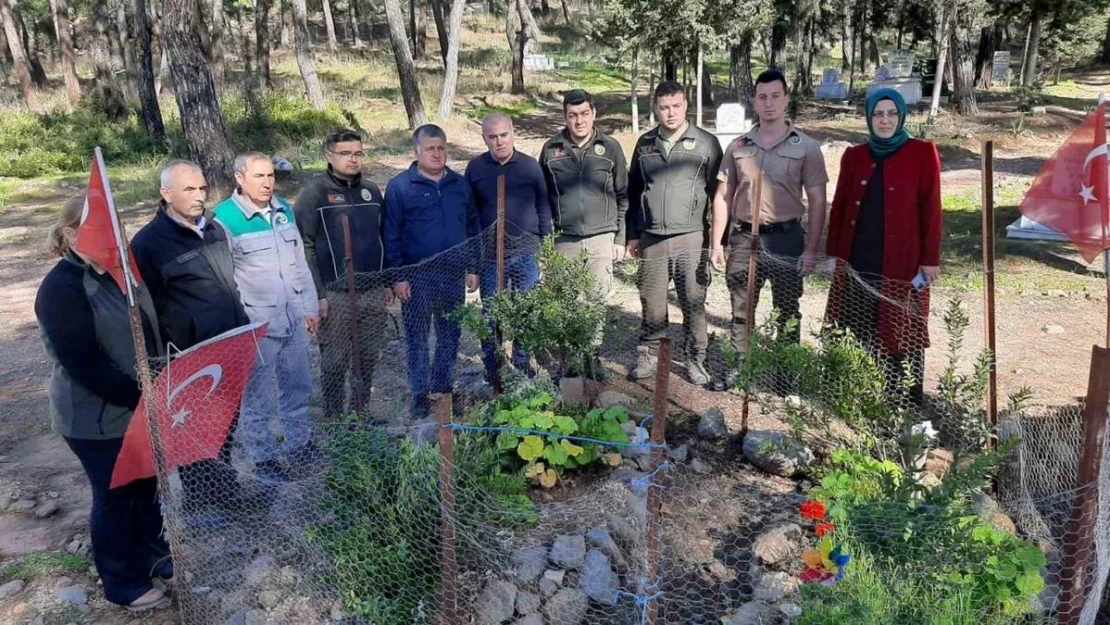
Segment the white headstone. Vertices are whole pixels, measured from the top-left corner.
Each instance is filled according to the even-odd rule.
[[[1008,83],[1010,79],[1010,65],[1011,59],[1009,51],[997,51],[993,53],[992,78],[993,82],[1004,84]]]
[[[916,59],[915,55],[911,52],[903,50],[896,50],[889,55],[887,66],[891,78],[906,78],[910,76]]]
[[[883,66],[877,69],[875,83],[883,83],[889,81],[892,77],[891,73],[890,68],[886,66]]]
[[[848,91],[846,86],[840,82],[840,71],[835,68],[826,68],[823,73],[822,83],[817,86],[815,95],[818,100],[846,100],[848,96]]]
[[[726,103],[718,107],[716,115],[716,135],[724,149],[737,137],[750,131],[752,124],[747,118],[744,106],[739,103]]]

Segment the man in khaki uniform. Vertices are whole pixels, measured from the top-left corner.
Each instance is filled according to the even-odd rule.
[[[747,289],[752,226],[752,203],[756,176],[762,170],[763,178],[758,222],[761,247],[753,296],[758,299],[763,282],[770,280],[774,307],[779,313],[779,338],[797,342],[800,337],[799,323],[788,327],[791,321],[800,321],[800,303],[803,276],[812,272],[817,262],[826,211],[826,187],[828,177],[819,143],[796,129],[785,115],[789,100],[785,76],[777,70],[767,70],[757,77],[754,107],[760,121],[750,132],[736,139],[726,148],[718,177],[719,183],[713,203],[713,223],[711,261],[718,270],[724,270],[731,295],[732,312],[731,339],[734,349],[743,352],[747,321]],[[728,255],[726,264],[723,244],[728,224]],[[803,231],[802,219],[807,213],[808,202],[808,227]]]

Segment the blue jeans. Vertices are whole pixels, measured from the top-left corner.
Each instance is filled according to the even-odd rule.
[[[277,460],[279,455],[278,443],[270,428],[271,418],[279,414],[282,425],[283,438],[282,448],[287,454],[303,448],[311,440],[309,402],[313,392],[313,380],[310,366],[308,333],[302,320],[296,320],[292,334],[284,337],[263,337],[258,344],[258,356],[241,405],[239,432],[249,459],[254,463]]]
[[[412,281],[412,296],[403,306],[403,322],[406,338],[408,379],[415,405],[426,403],[428,393],[446,393],[451,391],[454,384],[454,371],[458,354],[461,330],[458,324],[447,317],[465,302],[465,288],[464,273],[460,271],[425,277],[418,281]],[[430,362],[428,342],[433,321],[436,339],[434,362]]]
[[[67,444],[80,461],[87,475],[92,490],[92,506],[90,516],[90,533],[94,563],[102,580],[106,600],[119,605],[129,605],[152,588],[151,577],[171,578],[174,574],[168,546],[162,535],[163,526],[155,478],[142,479],[115,489],[109,488],[116,460],[122,446],[123,439],[92,440],[65,438]]]
[[[536,257],[532,254],[509,257],[505,259],[505,287],[525,292],[534,288],[539,279],[539,270]],[[496,261],[486,263],[480,278],[480,290],[483,303],[488,304],[497,293],[497,270]],[[492,339],[482,341],[483,359],[486,371],[490,378],[497,373],[496,345]],[[512,359],[517,368],[527,366],[529,355],[514,342]]]

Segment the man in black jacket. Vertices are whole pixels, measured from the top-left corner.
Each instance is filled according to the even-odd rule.
[[[555,244],[558,251],[569,256],[587,255],[587,267],[595,278],[602,297],[606,297],[611,289],[613,264],[625,258],[625,216],[628,206],[628,170],[622,148],[615,139],[595,129],[596,108],[591,95],[584,90],[571,90],[564,95],[563,106],[566,128],[543,145],[539,160],[546,179],[555,228],[559,235]],[[597,377],[604,373],[595,357],[591,373]],[[601,331],[599,327],[597,346],[601,341]]]
[[[659,340],[666,335],[668,324],[668,287],[673,278],[679,304],[682,308],[687,376],[696,385],[708,385],[709,377],[704,367],[707,345],[705,301],[709,280],[707,244],[709,209],[717,187],[716,173],[720,168],[723,152],[716,137],[687,121],[687,102],[683,86],[673,81],[663,81],[655,90],[653,102],[660,125],[641,136],[634,150],[630,172],[627,236],[628,253],[644,260],[638,275],[642,312],[642,333],[637,363],[632,372],[633,379],[646,379],[655,375]]]
[[[141,275],[151,294],[161,330],[162,339],[180,351],[249,322],[234,279],[232,255],[226,232],[205,209],[209,189],[200,167],[192,162],[179,160],[170,162],[160,173],[162,203],[153,219],[134,236],[131,247]],[[230,464],[230,436],[216,461],[202,461],[180,469],[191,524],[197,527],[213,529],[227,525],[232,519],[226,512],[241,502],[234,468]]]
[[[374,368],[384,344],[387,299],[392,293],[380,282],[384,256],[382,233],[383,198],[379,187],[361,175],[365,156],[361,135],[356,130],[342,129],[329,134],[325,141],[324,156],[328,164],[327,171],[315,177],[302,190],[294,203],[295,220],[303,239],[306,256],[318,292],[322,325],[320,335],[322,380],[325,414],[329,417],[341,416],[346,409],[347,373],[351,371],[351,409],[361,410],[369,399]],[[343,220],[348,220],[355,278],[354,293],[350,293],[347,271],[347,243]],[[357,379],[354,363],[356,334],[358,338],[357,352],[362,380]]]

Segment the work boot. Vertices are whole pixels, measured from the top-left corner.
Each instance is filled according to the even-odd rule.
[[[658,358],[648,346],[639,346],[637,349],[638,354],[636,363],[631,373],[632,380],[640,380],[649,379],[655,376],[658,365]]]
[[[689,359],[686,364],[686,371],[688,379],[691,383],[700,386],[705,386],[710,383],[710,378],[701,361],[696,359]]]

